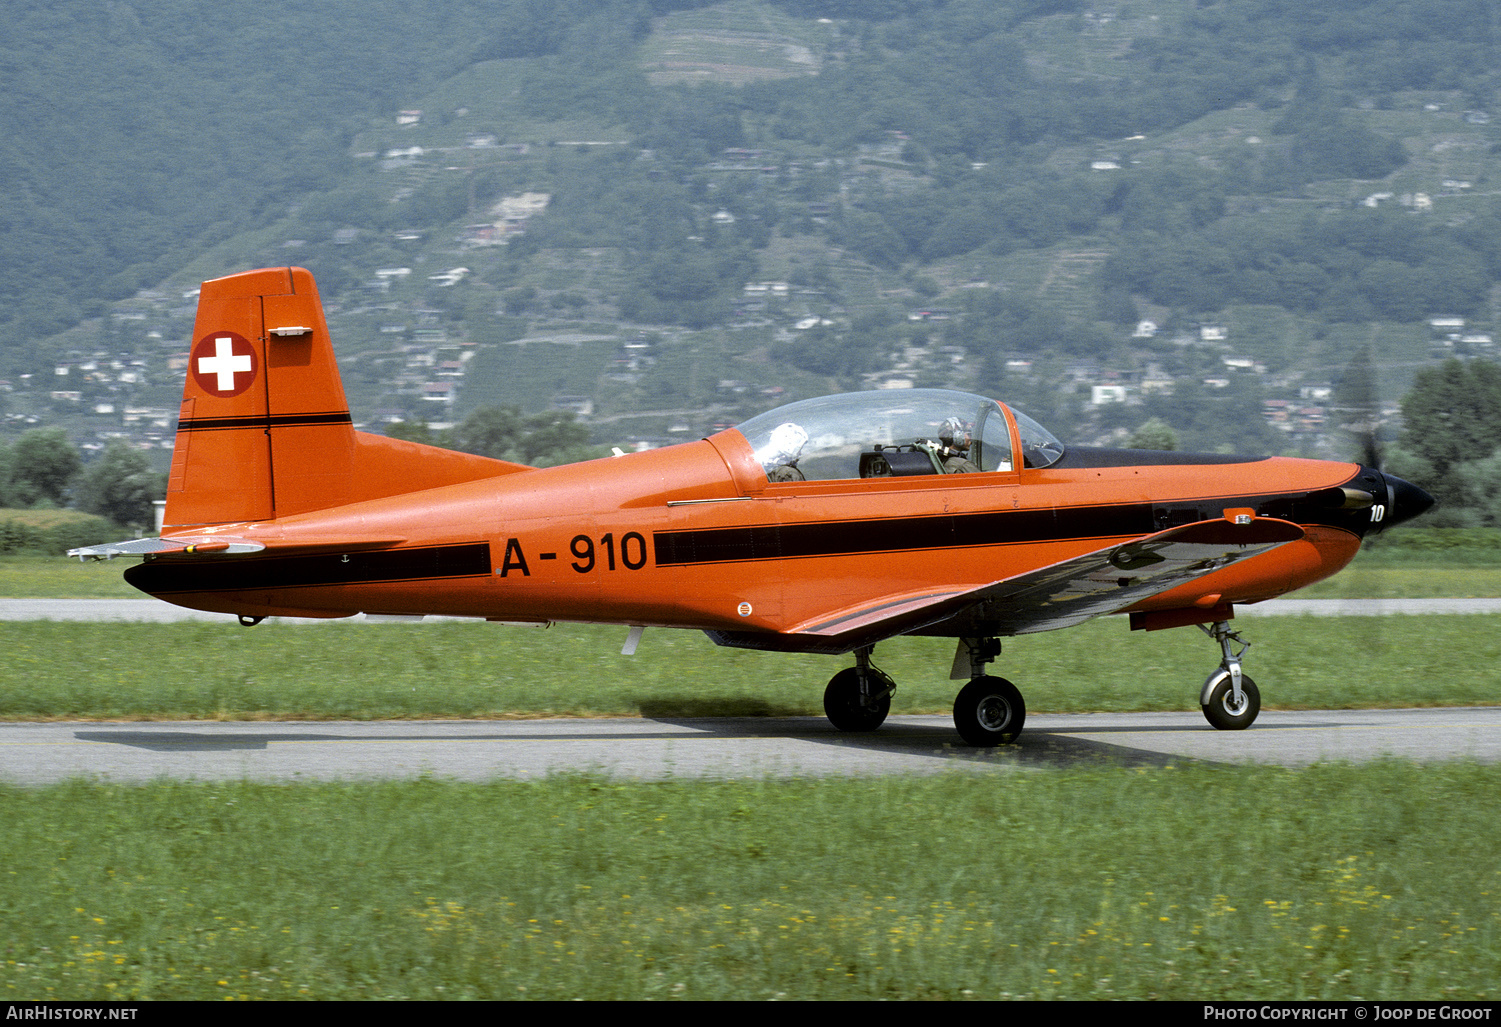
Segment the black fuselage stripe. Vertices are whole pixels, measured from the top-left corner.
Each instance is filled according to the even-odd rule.
[[[1149,534],[1155,531],[1151,504],[1132,504],[1123,506],[1087,509],[1001,512],[894,519],[785,524],[654,533],[655,555],[657,566],[867,554],[938,548],[983,546],[1004,543],[1052,541],[1082,537]]]
[[[215,418],[190,418],[179,421],[178,431],[192,431],[238,429],[260,429],[291,426],[353,424],[349,411],[335,412],[311,413],[290,415],[225,417]]]
[[[1242,507],[1257,509],[1258,515],[1290,520],[1300,524],[1327,524],[1360,534],[1366,512],[1343,513],[1303,503],[1304,493],[1243,497],[1213,498],[1156,504],[1146,503],[1041,510],[999,511],[892,519],[758,525],[653,533],[655,564],[665,566],[877,554],[893,552],[1098,539],[1144,535],[1221,516],[1224,509]]]
[[[215,592],[378,583],[440,578],[487,576],[491,573],[489,543],[477,542],[464,544],[367,552],[334,553],[271,557],[219,557],[191,562],[167,559],[150,560],[126,571],[125,578],[131,585],[152,594],[198,592]]]

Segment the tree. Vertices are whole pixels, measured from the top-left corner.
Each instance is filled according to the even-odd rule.
[[[1471,507],[1470,515],[1481,524],[1490,526],[1501,525],[1501,450],[1497,450],[1486,458],[1462,463],[1455,468],[1455,476],[1465,485],[1467,498]]]
[[[548,411],[524,417],[517,406],[479,408],[448,432],[445,439],[435,441],[461,451],[509,461],[546,467],[588,459],[598,455],[588,447],[589,430],[575,421],[573,413],[568,411]]]
[[[118,524],[144,530],[150,528],[155,520],[154,501],[163,497],[166,490],[165,475],[152,470],[144,454],[119,440],[110,443],[102,455],[86,468],[79,482],[77,493],[79,506],[87,512],[106,517]]]
[[[588,447],[589,430],[577,423],[572,411],[547,411],[527,417],[524,423],[524,434],[520,442],[522,462],[540,467],[555,466],[591,458],[595,455]]]
[[[1447,361],[1441,367],[1420,370],[1415,377],[1413,388],[1402,402],[1405,429],[1402,440],[1405,449],[1431,462],[1437,474],[1442,475],[1461,462],[1486,458],[1501,444],[1501,365],[1480,361],[1467,364],[1456,359]]]
[[[411,421],[399,421],[388,424],[386,428],[386,435],[392,438],[425,445],[439,445],[438,440],[425,418]]]
[[[1127,440],[1127,448],[1168,451],[1178,450],[1178,438],[1176,432],[1165,422],[1154,416],[1136,429]]]
[[[19,505],[29,507],[42,503],[60,506],[65,504],[69,484],[81,468],[82,463],[78,452],[62,429],[34,429],[22,435],[11,451],[11,499]]]
[[[846,219],[845,238],[850,248],[873,264],[890,269],[898,268],[908,256],[907,245],[900,234],[880,215],[858,211]]]
[[[1487,501],[1492,490],[1488,484],[1476,490],[1469,475],[1482,471],[1487,479],[1492,473],[1488,459],[1501,448],[1501,366],[1490,362],[1449,360],[1439,367],[1418,371],[1412,389],[1401,403],[1405,425],[1401,446],[1413,468],[1411,481],[1430,492],[1449,516],[1464,520],[1464,510]]]
[[[497,459],[519,461],[519,442],[524,429],[520,409],[513,406],[500,407],[482,407],[474,411],[448,433],[447,444],[457,450]]]
[[[533,286],[524,286],[510,289],[503,294],[503,300],[504,308],[507,314],[514,316],[526,313],[534,309],[537,304],[537,289]]]

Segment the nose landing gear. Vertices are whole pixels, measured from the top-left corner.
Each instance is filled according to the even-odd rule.
[[[1221,666],[1205,680],[1200,697],[1201,709],[1207,721],[1219,730],[1241,730],[1251,726],[1259,713],[1261,702],[1258,688],[1250,677],[1242,672],[1241,658],[1251,645],[1231,629],[1227,621],[1219,621],[1212,625],[1198,625],[1205,633],[1219,643],[1222,653]]]

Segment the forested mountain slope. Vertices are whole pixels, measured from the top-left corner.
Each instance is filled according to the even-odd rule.
[[[67,351],[133,350],[132,332],[101,316],[142,289],[168,283],[165,302],[131,308],[168,348],[188,330],[170,298],[202,277],[287,261],[312,267],[356,358],[346,374],[358,410],[413,411],[432,399],[391,385],[379,333],[460,339],[474,351],[454,413],[484,402],[590,400],[601,415],[723,409],[719,418],[777,398],[756,388],[856,387],[915,352],[913,379],[1018,395],[1066,432],[1083,414],[1058,396],[1064,366],[1088,358],[1129,372],[1140,406],[1090,412],[1091,431],[1125,429],[1158,414],[1198,442],[1287,443],[1262,422],[1272,377],[1284,391],[1330,381],[1363,344],[1384,370],[1430,359],[1428,318],[1443,314],[1488,329],[1501,254],[1496,185],[1496,13],[1480,0],[1383,0],[1317,6],[1276,0],[722,0],[501,0],[412,8],[380,0],[273,3],[13,3],[0,65],[0,222],[0,369],[35,372]],[[503,344],[562,321],[572,342],[543,374]],[[1225,354],[1180,346],[1220,326],[1256,373],[1222,386]],[[496,247],[501,200],[545,196],[545,207]],[[643,341],[639,359],[616,338],[644,329],[722,333],[671,347]],[[1158,337],[1130,340],[1141,319],[1158,322]],[[1156,363],[1177,388],[1146,389]],[[151,401],[170,402],[171,379],[159,377]]]
[[[315,0],[302,4],[231,1],[206,5],[185,0],[18,0],[6,6],[5,41],[0,56],[0,238],[0,344],[6,349],[99,311],[98,301],[118,298],[158,282],[221,238],[279,217],[308,196],[334,188],[350,171],[349,139],[360,127],[476,61],[555,53],[571,31],[636,10],[640,5],[574,0],[456,0],[427,8],[384,0]]]

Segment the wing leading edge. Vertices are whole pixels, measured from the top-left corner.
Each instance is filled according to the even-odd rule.
[[[1288,521],[1257,517],[1241,524],[1227,517],[1177,527],[978,587],[883,596],[878,600],[824,614],[779,633],[709,632],[718,644],[750,648],[837,653],[847,652],[896,635],[916,633],[973,637],[1024,634],[1061,628],[1120,611],[1171,588],[1304,537],[1303,528]]]

